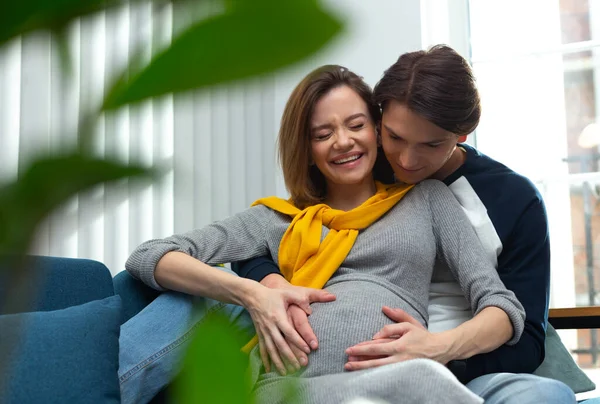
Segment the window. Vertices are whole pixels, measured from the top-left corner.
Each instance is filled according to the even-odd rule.
[[[483,101],[482,122],[470,142],[482,151],[532,180],[544,196],[549,215],[552,255],[551,307],[563,307],[600,305],[600,0],[511,0],[500,2],[472,0],[447,1],[423,0],[423,45],[445,41],[471,60]],[[580,366],[600,385],[598,339],[597,330],[561,331],[561,338],[574,354]],[[433,15],[441,15],[447,23],[441,30]],[[447,8],[435,9],[434,4],[447,4]]]

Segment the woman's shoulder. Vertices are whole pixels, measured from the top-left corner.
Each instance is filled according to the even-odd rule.
[[[446,201],[451,198],[456,199],[454,195],[448,186],[439,180],[433,179],[427,179],[415,185],[415,190],[424,200],[431,201]]]
[[[442,194],[451,193],[447,185],[445,185],[442,181],[435,179],[427,179],[422,181],[415,185],[415,189],[421,194],[425,196],[428,196],[432,194]]]

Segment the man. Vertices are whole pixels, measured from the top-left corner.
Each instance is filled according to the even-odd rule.
[[[426,357],[445,363],[467,387],[490,403],[575,403],[574,393],[564,383],[531,375],[544,359],[544,343],[549,299],[550,251],[546,213],[542,198],[530,181],[467,145],[459,143],[478,126],[480,115],[480,101],[472,71],[466,60],[449,47],[435,46],[429,50],[404,54],[386,72],[374,89],[375,99],[382,107],[381,141],[386,156],[393,168],[398,181],[414,184],[428,178],[440,179],[451,189],[466,212],[506,287],[514,292],[526,310],[525,330],[519,342],[513,346],[504,345],[486,354],[485,340],[494,332],[494,317],[478,323],[473,322],[469,306],[441,257],[435,271],[430,292],[430,316],[429,331],[422,328],[418,322],[398,309],[384,308],[384,313],[399,323],[384,328],[373,339],[348,349],[348,370],[358,370],[418,357]],[[247,263],[239,269],[240,275],[252,278],[270,287],[285,287],[285,283],[273,261],[258,259]],[[316,348],[318,343],[302,311],[291,306],[289,313],[295,326],[311,347]]]

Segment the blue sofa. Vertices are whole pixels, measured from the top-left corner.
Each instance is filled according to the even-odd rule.
[[[158,292],[145,286],[125,272],[121,272],[113,278],[104,264],[92,260],[49,257],[33,257],[29,265],[35,280],[27,283],[29,302],[26,312],[7,311],[4,299],[12,284],[11,272],[0,270],[0,348],[6,348],[6,341],[18,341],[22,349],[17,352],[5,350],[0,349],[0,402],[24,404],[41,402],[48,403],[120,403],[117,374],[119,326],[132,317],[158,296]],[[167,403],[167,394],[163,390],[151,403]],[[600,404],[600,398],[584,401],[588,404]]]
[[[0,362],[7,361],[5,366],[0,365],[0,402],[25,404],[41,402],[48,403],[116,403],[120,402],[117,374],[118,364],[118,327],[137,313],[157,296],[158,292],[145,286],[133,278],[126,272],[122,272],[113,278],[107,267],[101,263],[93,260],[50,257],[32,257],[27,267],[32,271],[27,284],[27,306],[20,309],[29,313],[15,313],[15,307],[8,308],[5,299],[11,287],[14,275],[5,270],[0,270],[0,349],[0,353],[9,358],[0,356]],[[18,352],[6,349],[8,344],[18,342],[26,347]],[[157,403],[167,402],[165,392],[161,392],[152,402]],[[55,335],[56,324],[64,324],[64,334]],[[89,351],[86,357],[77,354],[83,350]],[[54,344],[44,345],[50,338]],[[64,366],[57,366],[57,362],[65,362]],[[32,315],[36,318],[26,318]]]

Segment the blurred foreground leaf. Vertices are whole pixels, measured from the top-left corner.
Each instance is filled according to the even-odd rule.
[[[0,5],[0,45],[20,35],[39,30],[62,31],[74,19],[128,3],[124,0],[1,0]],[[163,4],[171,2],[171,0],[152,0],[156,3]]]
[[[22,34],[41,29],[57,30],[63,27],[68,23],[75,18],[95,12],[99,11],[111,6],[124,3],[123,0],[27,0],[14,1],[4,0],[0,2],[0,44]]]
[[[54,156],[46,156],[33,161],[29,167],[25,168],[17,180],[0,188],[0,255],[25,254],[29,248],[37,227],[43,219],[59,206],[78,193],[89,189],[96,185],[125,178],[148,176],[153,172],[143,167],[132,165],[128,166],[113,161],[90,157],[77,153]]]
[[[250,387],[247,382],[246,373],[248,358],[240,349],[243,344],[235,327],[224,317],[216,313],[210,313],[203,321],[194,332],[194,337],[186,353],[182,370],[173,384],[174,402],[181,404],[216,403],[231,404],[251,404]]]
[[[272,0],[261,0],[254,2],[239,2],[224,13],[198,22],[173,39],[171,46],[156,56],[144,70],[132,76],[128,82],[125,72],[108,93],[103,108],[107,110],[116,108],[151,97],[213,85],[267,73],[300,60],[314,53],[341,31],[341,22],[323,10],[314,2],[295,0],[280,1]]]

